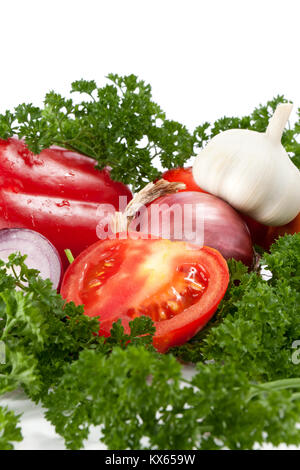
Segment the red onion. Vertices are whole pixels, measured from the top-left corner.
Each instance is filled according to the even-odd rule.
[[[138,229],[142,232],[174,240],[182,240],[196,244],[209,246],[216,249],[227,259],[234,258],[251,267],[253,260],[253,252],[251,236],[247,226],[240,216],[229,204],[214,196],[209,194],[191,191],[187,191],[168,195],[158,198],[136,216],[128,230]]]
[[[23,255],[27,255],[25,262],[28,267],[32,269],[36,269],[40,271],[40,276],[44,279],[48,278],[51,280],[54,289],[58,289],[62,275],[62,265],[60,257],[55,247],[42,235],[34,231],[27,229],[21,229],[14,228],[12,229],[4,229],[0,230],[0,259],[4,261],[8,261],[8,256],[13,253],[19,252]]]

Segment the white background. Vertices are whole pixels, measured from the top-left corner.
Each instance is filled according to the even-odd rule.
[[[0,113],[22,102],[41,103],[45,93],[51,89],[66,94],[71,82],[80,78],[94,79],[100,84],[105,83],[105,76],[111,72],[122,74],[134,73],[152,85],[154,98],[167,113],[168,117],[184,123],[191,129],[201,122],[214,120],[224,115],[239,115],[250,112],[260,103],[264,103],[277,94],[284,94],[300,106],[299,86],[300,80],[299,52],[300,48],[299,22],[300,10],[300,0],[118,0],[12,0],[1,3],[0,42],[1,51],[0,96]]]
[[[66,95],[72,81],[82,78],[96,80],[99,85],[105,84],[105,75],[111,72],[122,74],[134,73],[152,85],[153,97],[167,113],[168,118],[177,120],[185,124],[191,129],[205,121],[211,121],[225,115],[240,115],[251,112],[259,103],[264,103],[275,95],[283,94],[299,107],[300,67],[299,63],[300,39],[299,28],[300,0],[230,0],[182,0],[50,0],[12,0],[1,3],[0,16],[0,113],[22,102],[41,104],[45,93],[51,89]],[[22,397],[15,395],[16,400],[10,403],[19,411],[26,409],[24,424],[25,441],[16,448],[63,448],[63,444],[40,418],[41,412],[22,401]],[[93,448],[96,441],[91,440],[89,446]]]

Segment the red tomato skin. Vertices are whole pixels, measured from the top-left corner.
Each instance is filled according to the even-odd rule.
[[[130,191],[124,184],[111,180],[108,169],[100,171],[95,168],[95,161],[85,156],[57,147],[53,147],[42,151],[40,155],[35,155],[30,152],[23,141],[13,138],[0,141],[0,228],[26,228],[35,230],[49,239],[59,252],[66,268],[69,264],[63,251],[68,247],[75,256],[97,240],[96,227],[98,222],[97,217],[97,209],[99,204],[110,204],[117,209],[119,205],[119,196],[127,196],[128,203],[133,198]]]
[[[194,336],[211,319],[226,291],[229,280],[229,275],[227,263],[218,251],[208,246],[197,250],[197,262],[202,263],[210,275],[210,282],[209,287],[204,293],[199,302],[170,319],[154,323],[156,331],[153,341],[155,348],[162,353],[166,352],[169,348],[183,344]],[[143,254],[136,256],[134,260],[125,259],[126,267],[132,274],[132,282],[119,286],[119,296],[110,296],[105,306],[106,313],[101,315],[101,311],[85,309],[85,314],[100,317],[100,325],[99,334],[109,338],[112,324],[120,318],[127,334],[130,330],[129,322],[133,319],[125,314],[118,314],[118,307],[122,306],[136,293],[143,289],[145,280],[135,276]],[[83,303],[79,292],[79,278],[82,273],[82,267],[90,262],[96,262],[98,249],[105,250],[105,241],[101,241],[94,244],[84,251],[78,257],[69,267],[64,276],[61,289],[61,295],[68,301],[72,301],[78,305]],[[143,240],[145,244],[145,253],[148,243],[161,239],[149,236],[149,240]],[[137,240],[146,234],[131,232]]]
[[[171,169],[167,171],[162,174],[162,178],[168,181],[173,182],[181,182],[185,184],[186,188],[182,190],[181,190],[177,192],[186,191],[197,191],[206,193],[206,191],[202,190],[196,183],[194,179],[192,171],[192,167],[187,167],[185,168],[179,168]]]
[[[300,231],[300,212],[291,222],[283,226],[275,227],[267,227],[267,231],[264,242],[264,248],[269,249],[272,244],[281,236],[284,236],[285,234],[289,234],[293,235],[295,233],[299,233]]]

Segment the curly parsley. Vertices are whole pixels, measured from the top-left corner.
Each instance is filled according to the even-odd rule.
[[[66,98],[53,91],[46,94],[43,108],[24,103],[16,107],[14,112],[7,111],[0,116],[0,137],[5,139],[13,135],[24,137],[28,146],[33,152],[38,153],[43,149],[55,144],[84,154],[96,160],[98,168],[111,167],[111,175],[115,179],[131,185],[135,190],[156,179],[159,175],[155,162],[159,161],[162,167],[166,169],[183,166],[186,161],[213,136],[219,132],[231,128],[247,128],[260,131],[266,130],[269,119],[277,104],[287,100],[282,96],[278,96],[264,106],[259,106],[251,115],[240,118],[221,118],[212,125],[205,123],[199,126],[191,134],[184,125],[168,119],[158,104],[152,101],[151,86],[133,75],[121,77],[110,73],[108,77],[108,84],[99,88],[95,81],[78,80],[71,84],[71,94],[78,94],[82,100]],[[293,128],[285,130],[283,137],[283,143],[296,165],[300,166],[300,145],[296,139],[300,124],[299,120]]]
[[[214,319],[201,334],[189,343],[174,351],[180,357],[190,355],[198,360],[194,376],[189,381],[184,378],[182,367],[173,354],[161,355],[152,348],[153,325],[150,318],[140,316],[131,323],[131,333],[127,336],[119,320],[113,326],[110,338],[106,340],[92,333],[98,331],[98,320],[83,316],[81,307],[65,302],[51,287],[50,282],[41,280],[35,271],[27,268],[23,257],[12,255],[8,263],[0,263],[0,280],[1,340],[6,343],[7,363],[0,365],[0,394],[21,386],[30,398],[43,404],[46,417],[65,440],[68,449],[82,448],[92,426],[101,425],[100,439],[111,449],[249,449],[267,443],[300,444],[300,431],[297,426],[300,410],[300,366],[292,361],[292,342],[300,338],[299,304],[300,234],[280,238],[263,260],[274,274],[270,281],[265,281],[256,273],[248,273],[242,263],[230,261],[231,283]],[[18,417],[6,409],[0,409],[0,448],[12,448],[13,442],[21,439]]]
[[[13,443],[16,442],[22,441],[22,435],[20,427],[18,426],[20,415],[17,415],[7,409],[7,407],[0,407],[0,450],[12,450],[14,447]]]

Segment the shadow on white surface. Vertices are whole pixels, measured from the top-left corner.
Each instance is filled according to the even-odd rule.
[[[22,413],[21,422],[23,441],[15,444],[15,450],[65,450],[65,446],[63,438],[56,433],[53,425],[44,418],[44,413],[42,407],[31,402],[22,391],[17,391],[5,395],[0,402],[1,405],[5,406],[17,413]],[[91,427],[90,430],[89,438],[85,444],[84,450],[105,450],[106,448],[99,440],[101,436],[101,432],[100,427]]]

